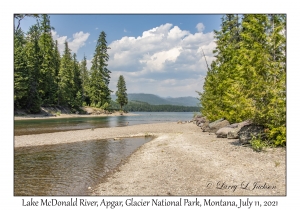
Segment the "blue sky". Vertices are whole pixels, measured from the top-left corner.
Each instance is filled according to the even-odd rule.
[[[121,74],[125,77],[128,93],[150,93],[165,97],[175,97],[190,96],[199,97],[195,91],[202,91],[203,84],[207,69],[201,48],[203,49],[209,64],[214,58],[212,52],[215,46],[213,34],[213,30],[218,30],[220,27],[222,15],[206,14],[208,15],[190,14],[177,14],[167,15],[161,14],[157,15],[135,14],[130,15],[126,14],[61,14],[50,14],[50,18],[51,26],[55,27],[52,32],[54,40],[58,40],[61,52],[63,52],[63,43],[67,40],[73,53],[77,53],[77,58],[80,62],[85,54],[88,61],[88,67],[90,67],[99,33],[104,30],[107,35],[107,44],[111,48],[108,52],[110,57],[108,64],[108,68],[111,72],[110,90],[116,91],[116,86],[118,78]],[[26,32],[30,26],[34,24],[36,20],[32,18],[25,18],[21,23],[21,28]]]

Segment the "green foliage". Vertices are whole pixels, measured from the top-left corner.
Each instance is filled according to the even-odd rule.
[[[254,150],[258,152],[262,151],[264,148],[268,146],[265,141],[264,141],[259,138],[257,138],[253,137],[253,138],[250,142],[251,145]]]
[[[189,107],[185,106],[167,105],[152,105],[148,103],[139,101],[129,101],[128,104],[123,107],[123,111],[128,112],[194,112],[198,111],[199,107]],[[119,108],[118,103],[113,101],[111,101],[111,105],[110,108],[116,110],[120,109]]]
[[[286,27],[286,19],[285,15],[280,15],[249,14],[242,15],[242,19],[236,15],[225,15],[222,20],[221,31],[215,31],[215,35],[217,46],[214,52],[216,60],[212,62],[211,66],[207,73],[202,93],[199,93],[202,107],[201,112],[211,120],[216,120],[220,118],[224,118],[231,122],[239,122],[250,119],[256,124],[265,126],[271,130],[270,137],[275,145],[285,146],[286,96],[286,39],[285,35]],[[254,147],[260,148],[258,140],[253,140]]]
[[[14,36],[14,105],[18,108],[22,108],[26,106],[27,97],[28,83],[28,70],[27,66],[26,53],[25,49],[26,41],[24,34],[24,32],[20,29],[19,29],[15,31]]]
[[[110,73],[111,73],[107,68],[107,63],[109,59],[109,56],[107,52],[108,49],[106,39],[106,35],[104,31],[102,31],[98,39],[93,59],[92,61],[91,74],[89,85],[89,95],[91,102],[91,104],[95,104],[100,107],[106,103],[110,103],[110,93],[112,92],[108,87],[110,80]]]
[[[283,127],[272,128],[268,133],[268,138],[269,140],[272,144],[273,145],[277,147],[278,146],[286,146],[286,127],[282,126]]]
[[[108,109],[109,107],[109,103],[107,102],[104,103],[106,104],[103,104],[100,108],[104,110]]]
[[[39,40],[40,53],[41,57],[40,73],[39,86],[39,94],[42,100],[42,105],[54,105],[56,101],[56,94],[57,90],[56,77],[57,77],[56,73],[58,73],[56,67],[57,58],[55,55],[55,45],[52,37],[51,30],[52,28],[50,24],[50,17],[44,13],[41,17],[40,31],[41,33]]]
[[[119,105],[120,105],[122,111],[122,107],[128,103],[127,91],[126,86],[125,80],[122,74],[121,76],[120,74],[117,85],[118,90],[116,92],[117,99],[116,100]]]
[[[74,110],[78,110],[82,104],[89,105],[91,104],[96,107],[107,109],[110,107],[110,93],[112,92],[108,87],[110,80],[110,72],[107,68],[107,64],[109,57],[107,51],[109,49],[106,45],[106,34],[102,30],[98,40],[92,64],[92,69],[91,74],[87,68],[86,56],[80,64],[77,60],[76,53],[72,54],[68,46],[68,42],[65,42],[65,48],[61,57],[58,48],[58,42],[53,40],[51,32],[53,28],[50,24],[50,16],[45,14],[41,15],[15,14],[14,17],[18,24],[15,28],[14,33],[14,105],[18,108],[24,109],[31,113],[39,113],[41,105],[46,106],[64,105]],[[25,39],[24,33],[20,27],[20,22],[25,17],[32,17],[37,18],[37,24],[33,25],[28,32]]]

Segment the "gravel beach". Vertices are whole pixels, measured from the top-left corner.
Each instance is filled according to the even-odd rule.
[[[152,135],[157,137],[142,146],[128,158],[124,162],[115,172],[108,175],[104,181],[90,189],[91,195],[145,195],[149,196],[160,195],[176,195],[180,196],[191,195],[266,195],[286,196],[286,148],[271,148],[261,152],[255,152],[251,148],[240,145],[236,139],[217,138],[215,134],[210,134],[203,131],[193,123],[179,124],[175,122],[169,123],[145,124],[122,127],[104,128],[41,134],[31,135],[15,136],[14,146],[19,147],[65,143],[98,139]]]

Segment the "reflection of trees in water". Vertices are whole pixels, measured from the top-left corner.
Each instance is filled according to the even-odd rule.
[[[95,140],[56,145],[31,147],[15,150],[14,170],[15,174],[14,179],[15,195],[87,195],[87,188],[96,185],[107,172],[117,166],[120,162],[134,151],[138,147],[151,139],[140,138],[129,138],[117,140],[112,139],[104,140]]]

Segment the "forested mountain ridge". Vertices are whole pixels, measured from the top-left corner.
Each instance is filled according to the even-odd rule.
[[[163,98],[153,94],[137,93],[130,93],[128,94],[127,94],[129,102],[130,101],[136,101],[145,102],[151,105],[172,105],[181,106],[198,107],[199,101],[196,97],[192,97],[190,96],[186,97],[170,98],[172,97],[164,98]],[[111,95],[112,100],[116,101],[116,97],[115,95]]]

